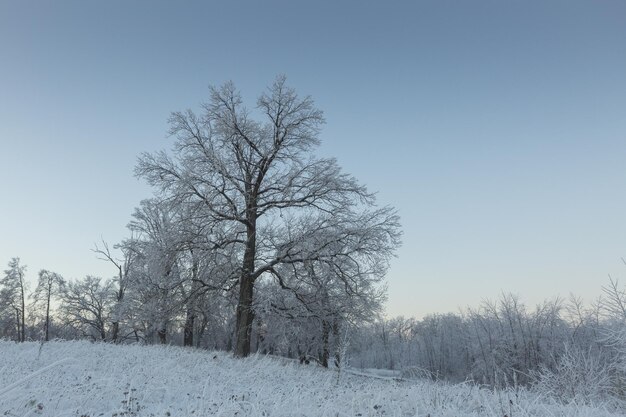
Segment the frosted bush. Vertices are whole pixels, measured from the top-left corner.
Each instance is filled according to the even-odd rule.
[[[555,367],[551,369],[545,366],[535,375],[537,381],[535,388],[538,392],[545,393],[565,403],[594,404],[610,404],[615,407],[619,406],[617,397],[613,395],[615,383],[615,368],[597,352],[584,351],[572,346],[567,346],[559,358]]]

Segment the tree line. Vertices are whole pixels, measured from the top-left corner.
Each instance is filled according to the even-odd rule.
[[[351,343],[350,356],[353,367],[398,369],[405,377],[417,377],[456,382],[468,381],[497,388],[531,386],[564,402],[594,403],[611,404],[619,408],[626,408],[626,289],[612,280],[603,289],[603,295],[589,304],[572,295],[569,299],[554,298],[529,309],[517,296],[505,293],[496,301],[485,300],[478,308],[468,308],[458,313],[428,315],[421,319],[397,317],[364,325],[355,331]]]
[[[532,386],[565,402],[600,402],[618,407],[626,406],[626,290],[611,280],[600,298],[587,305],[574,295],[567,300],[555,298],[530,308],[513,294],[504,294],[498,299],[455,313],[429,315],[421,319],[398,317],[386,319],[381,316],[384,293],[379,287],[376,295],[361,299],[352,299],[323,285],[324,297],[320,297],[312,290],[301,301],[295,292],[277,289],[270,280],[262,280],[256,285],[255,319],[251,333],[251,351],[288,357],[327,366],[393,369],[403,378],[426,378],[439,381],[460,382],[467,381],[497,388]],[[217,289],[195,284],[218,272],[198,252],[186,251],[167,276],[161,274],[156,282],[148,272],[168,263],[161,252],[151,253],[150,258],[123,245],[113,248],[122,258],[116,258],[107,244],[102,243],[93,251],[118,268],[118,276],[106,280],[90,276],[77,280],[66,280],[58,274],[45,270],[40,271],[36,288],[31,293],[25,279],[26,267],[16,258],[11,260],[0,282],[0,337],[15,340],[81,339],[117,343],[162,343],[231,351],[235,350],[237,293],[225,287]]]

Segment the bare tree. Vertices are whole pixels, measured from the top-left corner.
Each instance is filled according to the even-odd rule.
[[[62,276],[56,273],[43,269],[39,273],[38,285],[32,295],[35,305],[41,303],[45,303],[45,313],[44,336],[45,341],[49,341],[50,313],[50,307],[52,298],[60,295],[65,282]]]
[[[72,327],[82,335],[92,339],[105,341],[107,333],[107,324],[109,323],[112,308],[116,299],[116,292],[111,281],[104,281],[100,278],[88,276],[82,280],[69,282],[64,286],[61,298],[60,314],[62,315],[65,324]]]
[[[221,225],[206,222],[201,205],[178,202],[176,209],[172,210],[173,222],[176,236],[175,241],[176,259],[181,276],[180,297],[181,307],[184,311],[183,346],[194,346],[194,339],[199,342],[199,337],[206,325],[202,318],[197,324],[197,318],[204,315],[203,308],[210,304],[205,302],[207,297],[220,297],[234,288],[237,278],[237,266],[233,259],[232,251],[235,247],[229,246],[230,250],[214,250],[221,246],[222,242],[232,238],[229,230],[222,230]]]
[[[384,208],[361,215],[352,214],[347,218],[342,218],[342,214],[336,213],[332,217],[323,216],[323,221],[299,221],[299,227],[302,233],[295,233],[297,227],[289,227],[292,237],[298,236],[278,251],[282,256],[280,264],[275,267],[272,272],[280,287],[291,294],[291,298],[278,295],[272,305],[278,314],[294,315],[300,319],[309,318],[319,322],[321,346],[320,361],[323,366],[328,366],[331,334],[335,346],[336,362],[339,362],[339,342],[340,326],[374,320],[381,311],[386,289],[382,283],[389,259],[397,244],[397,236],[390,237],[396,227],[396,218]]]
[[[116,304],[112,312],[112,320],[111,341],[116,344],[119,340],[120,317],[122,305],[128,284],[130,272],[137,254],[127,246],[123,244],[114,246],[114,249],[121,250],[121,259],[112,254],[108,244],[102,239],[102,247],[96,245],[93,250],[100,259],[110,262],[117,269],[117,276],[115,280],[117,286],[115,298]],[[132,242],[133,237],[129,238]]]
[[[255,281],[264,274],[276,274],[279,264],[305,262],[309,256],[320,257],[320,250],[297,251],[299,240],[312,231],[299,227],[305,223],[317,228],[319,250],[338,238],[331,233],[324,235],[324,219],[339,213],[343,219],[351,219],[361,208],[367,210],[375,205],[375,198],[350,175],[342,173],[334,159],[315,158],[311,153],[319,143],[318,134],[324,121],[322,112],[315,107],[310,97],[299,98],[293,89],[286,87],[285,77],[280,77],[257,101],[257,111],[265,120],[257,122],[243,105],[241,97],[231,82],[211,90],[211,97],[200,117],[190,111],[174,113],[170,119],[170,133],[177,136],[173,159],[165,153],[143,154],[135,171],[170,199],[202,206],[208,222],[226,224],[232,235],[218,247],[237,246],[240,260],[238,305],[236,311],[236,335],[235,356],[249,355],[254,314],[253,306]],[[396,239],[396,230],[392,228],[387,238]],[[387,217],[396,216],[390,209]]]
[[[129,227],[135,237],[131,240],[125,241],[125,246],[135,253],[135,260],[131,274],[130,291],[134,292],[133,299],[142,316],[150,328],[149,332],[155,331],[159,342],[163,344],[167,343],[167,336],[170,325],[181,307],[184,281],[179,266],[178,259],[184,243],[184,229],[177,221],[175,212],[179,207],[153,199],[141,201],[140,207],[136,209]]]
[[[615,320],[621,321],[622,323],[626,323],[626,290],[620,288],[618,281],[610,277],[609,278],[609,284],[602,287],[604,295],[602,299],[602,307],[608,317]]]
[[[25,277],[26,266],[20,265],[20,259],[16,257],[11,259],[8,265],[9,269],[4,271],[5,275],[0,281],[0,297],[5,305],[14,311],[16,320],[18,341],[25,342],[25,304],[27,285]]]

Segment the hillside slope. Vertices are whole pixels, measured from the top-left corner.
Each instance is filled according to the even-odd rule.
[[[179,416],[406,416],[455,417],[466,416],[511,417],[538,416],[599,417],[619,415],[596,407],[557,404],[547,398],[522,391],[493,392],[468,385],[455,386],[421,381],[400,381],[374,378],[301,365],[295,362],[258,356],[238,360],[225,353],[156,346],[119,346],[81,342],[49,342],[42,347],[37,343],[17,344],[0,340],[0,416],[74,416],[78,417]]]

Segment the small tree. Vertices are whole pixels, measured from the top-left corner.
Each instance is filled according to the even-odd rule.
[[[104,281],[100,278],[91,276],[87,276],[82,280],[68,282],[63,288],[61,299],[60,313],[62,316],[65,324],[76,330],[82,335],[97,340],[105,341],[107,333],[107,326],[110,320],[111,311],[116,299],[116,292],[111,281]]]
[[[16,257],[11,260],[8,265],[9,269],[4,271],[5,275],[0,281],[0,302],[7,308],[13,311],[15,315],[18,341],[25,342],[25,304],[27,285],[25,281],[25,276],[26,266],[20,265],[20,259]]]
[[[97,244],[93,250],[97,255],[99,259],[110,262],[117,269],[117,275],[114,281],[117,286],[115,293],[115,306],[112,312],[112,320],[111,341],[118,344],[119,338],[120,321],[121,312],[125,294],[129,283],[129,276],[137,254],[127,244],[114,245],[114,249],[119,249],[122,254],[122,258],[118,258],[112,254],[108,244],[103,239],[101,248]],[[129,241],[133,241],[132,235]]]
[[[65,283],[65,282],[62,276],[56,273],[43,269],[39,273],[38,285],[32,295],[34,301],[33,305],[37,305],[45,302],[45,314],[44,337],[45,342],[49,340],[50,314],[50,307],[52,298],[55,298],[59,296]]]

